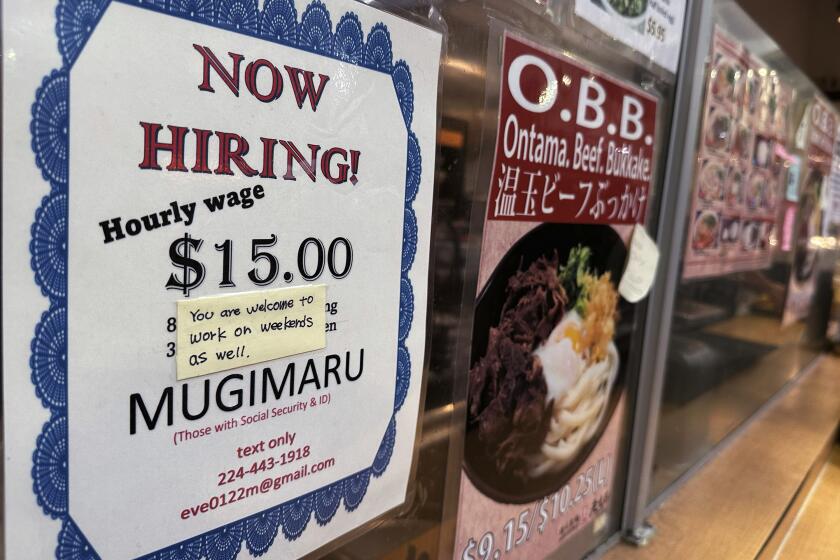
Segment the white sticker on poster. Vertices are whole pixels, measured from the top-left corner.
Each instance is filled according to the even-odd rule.
[[[686,3],[685,0],[575,0],[575,13],[611,36],[648,57],[657,64],[672,72],[676,72],[682,39]]]
[[[405,501],[414,449],[424,350],[440,34],[358,2],[285,0],[246,3],[193,3],[123,0],[112,2],[60,2],[58,11],[41,3],[11,3],[4,7],[3,194],[4,321],[4,370],[4,403],[7,558],[136,558],[178,554],[185,558],[289,558],[303,556]],[[176,379],[176,356],[183,355],[195,379]]]
[[[635,303],[646,297],[653,283],[656,273],[659,257],[659,251],[655,242],[649,235],[643,225],[636,224],[633,231],[627,263],[618,287],[619,292],[628,302]]]

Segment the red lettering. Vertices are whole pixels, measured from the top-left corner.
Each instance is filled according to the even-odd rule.
[[[293,161],[297,161],[300,166],[313,182],[315,181],[317,168],[317,155],[321,146],[314,144],[308,144],[311,154],[311,161],[307,161],[297,147],[292,142],[284,140],[279,140],[280,144],[284,146],[287,151],[287,165],[286,172],[282,179],[289,180],[296,180],[293,170]]]
[[[167,127],[171,134],[171,141],[167,143],[158,141],[158,134],[163,126],[158,123],[139,122],[144,131],[144,154],[143,159],[139,165],[140,169],[153,169],[160,170],[161,168],[158,164],[157,155],[158,151],[163,150],[170,152],[170,162],[166,170],[188,172],[184,162],[184,139],[188,129],[183,127],[169,125]]]
[[[233,60],[232,72],[228,72],[213,52],[208,47],[193,44],[193,48],[201,54],[203,61],[203,76],[201,84],[197,87],[201,90],[216,93],[210,83],[210,68],[212,67],[228,88],[233,92],[235,96],[239,97],[239,86],[240,64],[245,56],[231,52],[227,53]]]
[[[250,93],[260,101],[265,103],[273,101],[281,96],[283,88],[283,79],[279,70],[270,62],[264,59],[259,59],[248,64],[246,68],[246,72],[245,76],[246,86]],[[268,68],[271,74],[271,87],[267,94],[262,94],[258,91],[257,84],[257,74],[259,69],[264,67]]]
[[[274,167],[274,150],[278,140],[262,137],[260,139],[263,145],[263,167],[260,176],[263,178],[269,178],[274,179],[276,176],[273,171]]]
[[[244,157],[249,151],[248,141],[237,134],[217,131],[215,133],[219,140],[219,156],[218,165],[215,171],[216,174],[233,175],[231,168],[231,161],[235,164],[243,174],[249,177],[256,175],[257,171],[252,168],[245,162]],[[236,147],[231,146],[235,143]]]
[[[304,70],[286,65],[284,67],[287,71],[298,107],[302,109],[304,103],[308,98],[312,110],[316,111],[319,102],[325,86],[330,78],[323,74],[319,74],[320,80],[318,87],[315,88],[313,79],[314,75],[313,71]]]
[[[210,173],[211,171],[208,164],[208,149],[209,139],[213,132],[209,130],[193,128],[192,131],[196,137],[196,155],[195,164],[191,169],[192,172],[201,173]]]
[[[321,169],[322,175],[328,179],[332,184],[339,184],[347,181],[349,166],[347,163],[347,151],[338,147],[333,147],[328,150],[322,155],[321,162]],[[341,161],[336,166],[338,174],[333,176],[331,169],[331,163],[334,156],[341,156]]]

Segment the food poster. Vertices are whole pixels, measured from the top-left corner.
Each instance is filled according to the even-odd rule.
[[[824,198],[825,202],[825,215],[823,227],[823,236],[840,237],[840,134],[837,134],[835,140],[831,171],[828,178],[827,187],[827,192]]]
[[[785,253],[792,251],[799,196],[799,184],[802,162],[800,157],[787,151],[782,145],[777,144],[776,148],[777,156],[782,163],[782,172],[784,197],[780,207],[778,248],[780,252]]]
[[[686,0],[575,0],[575,13],[606,33],[650,58],[654,62],[671,72],[676,73],[679,59],[686,8]]]
[[[782,205],[787,172],[783,153],[777,149],[785,146],[790,133],[790,114],[796,93],[759,59],[753,56],[739,43],[717,29],[713,39],[709,77],[695,183],[690,212],[683,276],[687,279],[769,267],[778,235],[779,211]]]
[[[792,268],[788,286],[782,325],[789,325],[808,316],[815,286],[819,247],[815,239],[823,234],[824,209],[823,204],[824,190],[828,188],[832,167],[838,122],[838,117],[834,110],[820,98],[816,98],[811,104],[805,116],[808,124],[807,130],[803,176],[800,183],[799,198],[794,224]]]
[[[498,133],[483,233],[469,372],[467,423],[454,557],[466,559],[539,558],[571,544],[570,555],[579,556],[594,547],[615,525],[621,490],[616,484],[621,440],[626,442],[626,368],[635,308],[616,292],[627,260],[627,246],[634,224],[644,223],[654,166],[657,99],[580,61],[508,34],[504,38]]]
[[[409,489],[422,390],[441,34],[424,26],[350,0],[269,0],[261,2],[94,1],[60,0],[56,2],[9,1],[3,4],[3,316],[4,408],[5,557],[10,559],[297,558],[320,548],[402,504]]]

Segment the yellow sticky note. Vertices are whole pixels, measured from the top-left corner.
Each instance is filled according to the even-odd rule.
[[[176,378],[181,380],[323,348],[326,346],[325,319],[326,285],[318,285],[293,287],[183,300],[177,302]]]

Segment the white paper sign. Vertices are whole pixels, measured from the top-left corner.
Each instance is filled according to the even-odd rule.
[[[575,0],[575,13],[608,34],[625,44],[647,56],[657,64],[672,72],[676,72],[682,39],[686,3],[685,0]]]
[[[659,257],[659,249],[641,224],[635,224],[626,266],[618,288],[619,293],[628,301],[632,303],[638,302],[647,295],[654,281]]]
[[[58,6],[21,1],[4,3],[3,210],[4,372],[4,389],[6,558],[170,558],[289,558],[304,555],[405,501],[414,446],[424,350],[440,34],[353,1],[179,2],[129,0],[89,3],[62,0]],[[212,308],[229,322],[195,331],[203,344],[187,357],[198,370],[202,360],[241,357],[233,338],[249,329],[304,327],[318,296],[305,289],[280,299],[276,288],[326,285],[326,299],[316,315],[323,321],[327,347],[278,358],[288,351],[248,357],[246,344],[238,366],[183,381],[176,381],[177,300],[265,290],[267,298]],[[301,316],[239,324],[234,314],[274,310],[276,305],[304,308]]]

